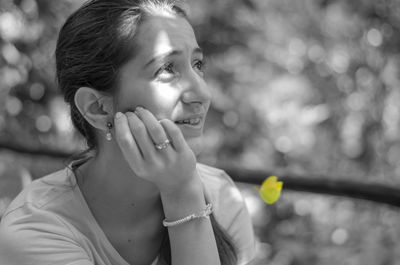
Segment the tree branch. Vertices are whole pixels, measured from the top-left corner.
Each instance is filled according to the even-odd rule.
[[[284,190],[289,190],[322,194],[326,194],[367,200],[400,207],[400,189],[391,187],[378,183],[367,183],[345,179],[333,176],[325,177],[327,176],[304,176],[266,171],[255,170],[240,168],[225,164],[216,166],[225,170],[232,178],[234,181],[258,185],[261,185],[262,181],[268,176],[273,175],[277,175],[284,182],[283,186]],[[36,156],[44,156],[63,159],[71,157],[72,153],[59,150],[40,147],[33,147],[23,146],[14,142],[7,142],[3,140],[0,143],[0,149],[5,149],[22,154]]]
[[[219,166],[223,169],[231,176],[234,181],[252,184],[260,185],[265,178],[272,175],[278,176],[283,182],[283,190],[289,190],[333,195],[366,200],[387,204],[393,206],[400,207],[400,189],[377,183],[366,183],[358,181],[346,180],[338,177],[330,176],[328,178],[325,176],[302,176],[291,174],[279,174],[266,171],[255,170],[251,170],[228,166]]]
[[[74,153],[64,151],[57,149],[53,149],[46,147],[34,145],[26,145],[20,144],[14,141],[6,141],[3,139],[1,140],[0,141],[0,150],[3,149],[7,149],[7,150],[27,155],[38,156],[45,156],[53,158],[58,158],[63,159],[68,158]]]

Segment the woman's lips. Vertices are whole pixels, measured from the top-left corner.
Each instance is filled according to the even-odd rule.
[[[202,134],[203,124],[204,126],[204,121],[203,117],[199,117],[195,118],[192,118],[190,123],[182,123],[179,121],[174,123],[181,129],[183,134],[186,136],[199,136]]]
[[[200,124],[201,120],[200,116],[195,118],[186,119],[178,121],[177,121],[174,123],[181,124],[186,124],[190,125],[195,126],[199,124]]]

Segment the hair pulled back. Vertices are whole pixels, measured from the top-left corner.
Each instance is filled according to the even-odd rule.
[[[68,18],[60,31],[56,49],[56,68],[58,84],[64,96],[64,100],[70,105],[71,117],[74,126],[85,138],[89,149],[96,149],[96,143],[94,129],[85,119],[76,106],[74,100],[75,93],[81,87],[85,86],[101,91],[108,91],[115,87],[119,68],[127,61],[135,56],[135,43],[134,39],[140,22],[146,14],[150,15],[156,12],[168,12],[185,16],[183,9],[179,6],[177,1],[169,0],[93,0],[86,3]]]
[[[64,96],[64,99],[70,107],[72,121],[74,126],[85,138],[88,146],[88,151],[95,150],[97,144],[93,127],[88,123],[75,104],[75,93],[81,87],[89,87],[99,91],[112,92],[118,85],[118,71],[126,62],[135,57],[138,47],[135,46],[135,37],[141,22],[148,16],[162,13],[186,16],[182,3],[177,0],[92,0],[87,2],[70,16],[60,30],[56,50],[56,68],[58,84]],[[215,220],[211,215],[211,220],[222,265],[235,264],[237,259],[235,249],[229,237],[223,229]],[[161,259],[167,264],[171,264],[170,242],[167,234],[161,248]]]

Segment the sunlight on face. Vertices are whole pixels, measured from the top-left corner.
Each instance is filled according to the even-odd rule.
[[[160,31],[157,35],[155,39],[154,50],[154,54],[157,56],[164,54],[168,52],[172,49],[170,38],[167,33],[168,32],[162,31]]]
[[[169,119],[175,122],[181,131],[185,139],[195,154],[199,154],[202,148],[202,134],[205,118],[210,105],[211,93],[204,79],[203,62],[203,55],[197,43],[192,27],[185,18],[176,17],[150,16],[141,25],[137,37],[137,42],[139,49],[137,56],[129,61],[121,68],[119,81],[120,87],[117,102],[117,110],[124,112],[133,109],[137,106],[141,106],[152,112],[157,119]],[[178,122],[184,120],[190,120],[190,124]]]
[[[157,57],[167,53],[173,49],[171,42],[170,37],[165,31],[160,31],[157,35],[155,39],[154,49],[153,54]],[[159,93],[156,100],[160,102],[167,102],[171,101],[175,97],[174,93]],[[165,89],[165,91],[167,91],[169,84],[159,84],[159,89]]]

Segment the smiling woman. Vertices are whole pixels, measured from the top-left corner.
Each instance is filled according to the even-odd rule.
[[[204,80],[203,63],[203,56],[197,42],[192,28],[184,17],[166,17],[158,13],[145,19],[138,30],[137,39],[137,44],[141,49],[134,59],[122,66],[120,73],[118,94],[116,98],[117,104],[122,111],[131,109],[135,106],[141,105],[150,110],[157,119],[169,119],[176,122],[180,128],[188,144],[196,154],[200,152],[201,146],[201,138],[204,120],[210,104],[211,94]]]
[[[210,105],[211,93],[204,79],[203,55],[181,4],[171,0],[94,0],[88,2],[69,17],[60,32],[56,50],[57,78],[66,102],[70,105],[73,124],[87,140],[88,150],[76,159],[66,168],[35,181],[11,203],[1,222],[1,229],[19,239],[18,249],[28,256],[29,264],[175,264],[247,264],[254,256],[254,238],[250,218],[242,197],[238,198],[238,191],[233,182],[224,171],[197,163],[196,156],[201,152],[204,121]]]

